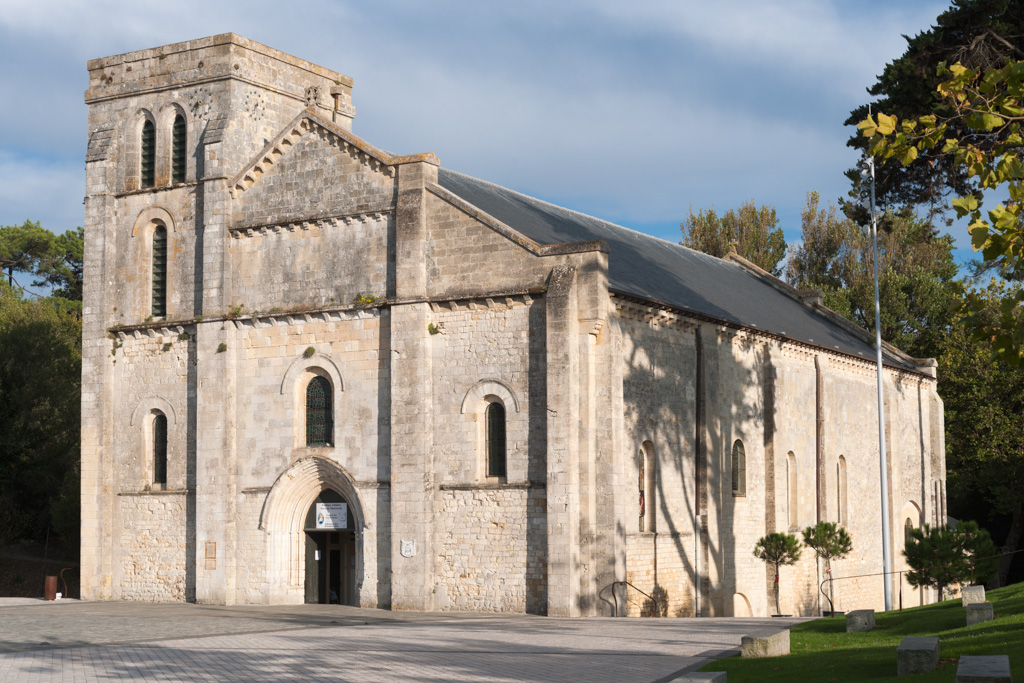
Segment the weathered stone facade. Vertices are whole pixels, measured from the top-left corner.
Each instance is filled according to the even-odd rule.
[[[822,519],[845,523],[856,541],[853,556],[833,564],[839,576],[881,571],[875,366],[868,357],[616,289],[608,279],[616,248],[601,239],[536,241],[526,228],[475,205],[445,183],[433,154],[394,156],[352,135],[351,79],[231,34],[89,62],[82,434],[82,587],[86,599],[188,600],[225,603],[302,603],[328,582],[353,604],[396,609],[532,612],[552,615],[659,614],[674,616],[764,615],[773,611],[771,575],[751,551],[765,532],[796,530]],[[905,524],[944,519],[943,423],[933,366],[890,350],[885,380],[893,557]],[[817,609],[821,570],[809,554],[782,576],[783,612],[808,615]],[[864,335],[812,300],[734,257],[724,266],[850,336]],[[325,491],[341,495],[353,523],[337,538],[309,525],[311,507]],[[858,578],[838,585],[836,609],[881,608],[882,581]],[[310,386],[327,386],[327,439],[310,440]],[[743,486],[733,485],[732,453],[743,452]],[[166,235],[166,258],[153,249],[157,232]],[[164,315],[154,305],[158,288],[167,289]],[[176,117],[184,121],[185,139],[172,136]],[[500,441],[489,416],[500,405]],[[493,470],[489,454],[501,452],[501,471]]]

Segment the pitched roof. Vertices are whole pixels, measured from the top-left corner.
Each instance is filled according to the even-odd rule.
[[[609,289],[616,293],[632,296],[745,327],[764,330],[784,337],[869,360],[875,359],[874,345],[852,329],[811,308],[736,262],[713,257],[686,247],[533,198],[497,185],[440,167],[438,174],[438,185],[541,245],[559,244],[604,239],[609,245]],[[883,345],[883,359],[886,364],[917,372],[921,371],[907,355]]]

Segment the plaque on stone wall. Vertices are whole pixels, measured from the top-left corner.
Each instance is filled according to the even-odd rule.
[[[342,502],[338,503],[322,503],[318,502],[316,505],[316,529],[343,529],[347,528],[347,503]]]
[[[414,540],[402,540],[401,543],[400,552],[403,557],[410,558],[416,555],[416,544]]]

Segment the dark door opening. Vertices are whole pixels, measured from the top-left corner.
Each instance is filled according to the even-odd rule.
[[[336,604],[359,606],[355,588],[356,553],[355,536],[351,511],[339,508],[337,504],[345,502],[341,495],[331,490],[324,490],[311,506],[306,521],[305,603]],[[334,513],[334,518],[329,512],[326,516],[324,503],[335,506],[329,510]]]

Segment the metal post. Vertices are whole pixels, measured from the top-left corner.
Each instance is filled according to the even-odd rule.
[[[868,156],[871,179],[871,231],[874,262],[875,318],[876,363],[880,465],[880,484],[881,500],[884,603],[886,612],[892,610],[892,592],[891,579],[892,563],[890,549],[890,535],[887,470],[887,460],[885,436],[882,347],[880,318],[878,242],[875,200],[875,169],[873,157]]]

